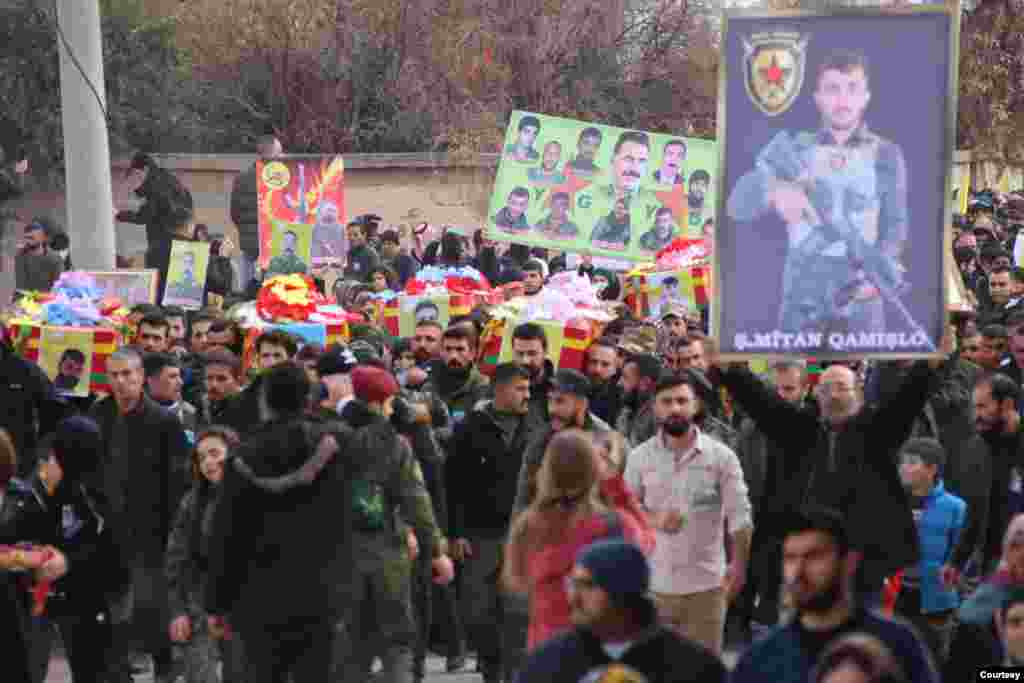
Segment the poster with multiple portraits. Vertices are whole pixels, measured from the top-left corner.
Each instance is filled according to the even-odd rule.
[[[273,259],[278,259],[275,265],[278,273],[302,272],[316,266],[341,265],[347,253],[347,244],[345,232],[344,163],[341,156],[319,157],[285,157],[257,162],[256,174],[259,207],[260,267],[270,271]]]
[[[714,233],[716,259],[712,332],[726,355],[774,354],[822,357],[928,357],[939,351],[946,317],[946,258],[949,251],[951,174],[955,126],[956,32],[957,13],[939,5],[907,8],[839,10],[826,14],[756,10],[727,10],[723,36],[719,113],[719,204]]]
[[[518,111],[511,117],[488,214],[487,235],[496,240],[635,261],[652,261],[654,254],[678,236],[702,236],[713,221],[717,151],[714,141],[631,130]]]
[[[164,306],[177,306],[187,310],[199,310],[203,305],[206,279],[210,256],[210,244],[206,242],[184,241],[173,241],[168,272],[168,279],[162,302]]]

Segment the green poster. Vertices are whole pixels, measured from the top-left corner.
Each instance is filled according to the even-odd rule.
[[[517,111],[509,124],[488,216],[487,231],[492,239],[548,248],[641,261],[652,260],[655,253],[677,236],[703,237],[705,224],[713,219],[717,154],[714,141],[630,130]]]

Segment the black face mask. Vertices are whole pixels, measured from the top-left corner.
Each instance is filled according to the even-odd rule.
[[[676,437],[684,436],[689,432],[693,422],[689,418],[683,417],[672,417],[665,421],[662,425],[665,432],[671,436]]]

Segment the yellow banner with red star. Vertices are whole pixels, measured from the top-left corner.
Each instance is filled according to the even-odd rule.
[[[486,232],[492,239],[561,250],[639,261],[651,260],[656,252],[677,237],[701,238],[714,217],[717,150],[714,141],[660,133],[652,133],[518,111],[511,115],[491,201]]]

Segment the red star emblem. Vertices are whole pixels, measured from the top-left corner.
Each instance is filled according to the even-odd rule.
[[[544,206],[549,208],[552,195],[560,192],[565,192],[569,194],[571,204],[575,204],[575,193],[591,185],[592,181],[576,175],[567,162],[563,170],[566,177],[565,183],[551,187],[550,191],[546,195]]]
[[[770,85],[781,88],[786,78],[789,74],[791,70],[780,66],[777,59],[777,56],[773,55],[770,64],[766,67],[759,68],[759,75]]]
[[[655,195],[662,205],[670,209],[672,213],[673,218],[685,233],[688,214],[687,194],[684,184],[675,184],[671,190],[663,191],[656,191]]]

